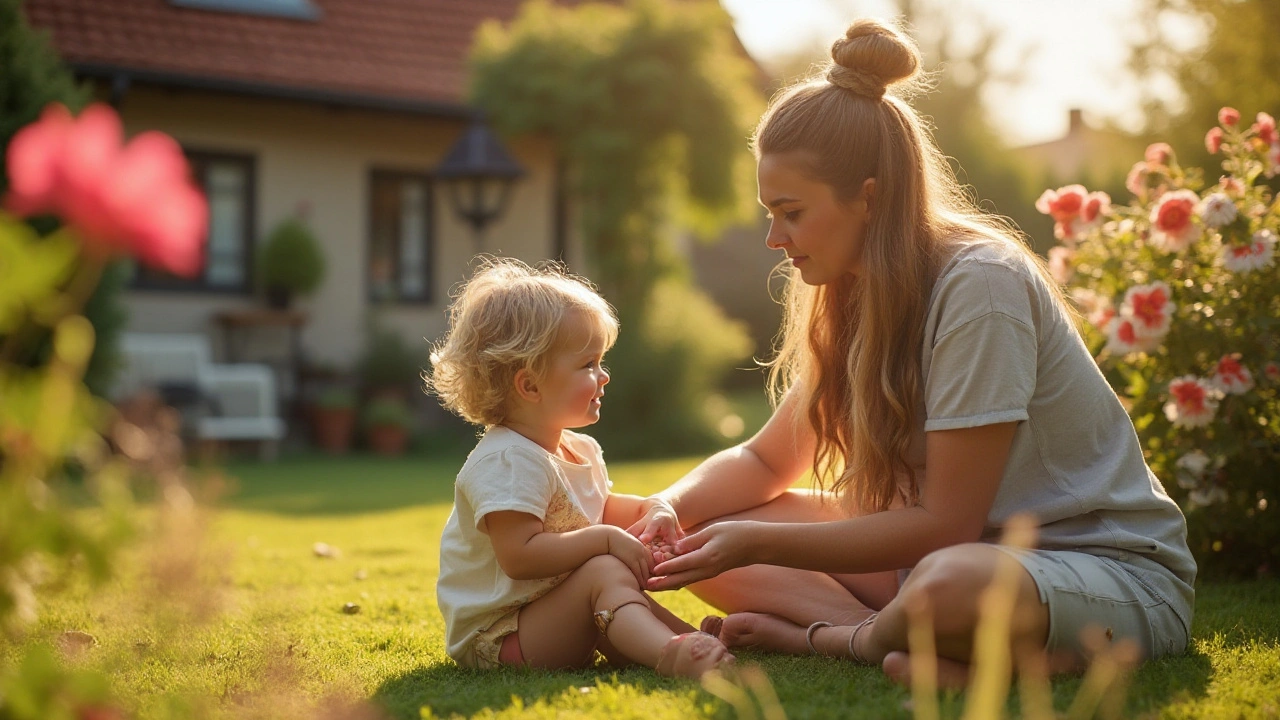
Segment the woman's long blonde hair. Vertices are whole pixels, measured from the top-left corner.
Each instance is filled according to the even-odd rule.
[[[917,112],[896,93],[901,87],[912,91],[922,84],[919,51],[911,38],[877,20],[858,20],[832,45],[832,60],[824,75],[792,86],[776,96],[758,125],[753,141],[755,156],[791,152],[805,161],[807,174],[831,186],[840,201],[857,199],[866,178],[876,178],[860,273],[815,288],[805,285],[793,267],[788,278],[782,331],[777,356],[770,362],[769,389],[776,404],[788,390],[796,392],[805,411],[796,421],[810,423],[818,440],[812,466],[818,483],[863,512],[887,509],[896,498],[915,504],[920,492],[906,456],[923,404],[921,353],[930,293],[945,261],[961,243],[989,238],[1015,245],[1034,258],[1045,278],[1048,271],[1005,220],[980,212],[965,193]]]

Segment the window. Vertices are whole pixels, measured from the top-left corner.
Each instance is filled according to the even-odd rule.
[[[246,293],[251,290],[254,180],[254,159],[249,156],[196,152],[187,152],[194,182],[205,192],[209,207],[209,230],[205,247],[206,257],[201,274],[194,278],[177,277],[151,268],[137,267],[132,285],[142,289],[185,290]]]
[[[373,171],[371,179],[371,236],[369,244],[368,281],[370,299],[376,301],[425,302],[431,300],[432,250],[432,217],[433,197],[430,177],[424,174],[382,171]]]
[[[181,7],[212,11],[287,18],[301,20],[316,21],[320,19],[320,11],[311,0],[170,0],[170,4]]]

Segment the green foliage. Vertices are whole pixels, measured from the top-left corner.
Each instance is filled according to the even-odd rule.
[[[330,386],[318,393],[313,403],[316,407],[328,409],[337,409],[354,408],[357,403],[357,394],[352,390],[342,386]]]
[[[12,138],[20,128],[36,120],[49,103],[61,103],[76,112],[90,100],[90,87],[76,84],[73,76],[56,55],[45,33],[33,30],[23,16],[20,0],[0,0],[0,161]],[[97,342],[84,379],[91,391],[101,396],[107,392],[119,363],[118,336],[128,318],[120,297],[127,279],[125,268],[112,266],[106,270],[103,279],[86,305],[85,315],[93,325]],[[41,365],[48,360],[51,349],[47,338],[28,344],[28,355],[15,360],[31,366]],[[4,195],[8,185],[7,168],[0,162],[0,196]],[[46,221],[34,224],[42,231],[50,230],[54,223]],[[27,283],[38,281],[25,276],[21,281]],[[0,337],[6,331],[0,326]],[[7,282],[16,282],[11,276]]]
[[[1214,123],[1219,107],[1230,105],[1280,116],[1280,76],[1274,70],[1280,66],[1280,45],[1275,42],[1275,29],[1280,26],[1280,4],[1270,0],[1145,0],[1143,26],[1147,38],[1136,46],[1131,65],[1144,81],[1164,75],[1172,77],[1186,102],[1178,106],[1154,95],[1147,100],[1148,130],[1171,143],[1186,166],[1207,166],[1213,162],[1203,144],[1204,128]],[[1201,46],[1189,52],[1173,37],[1165,35],[1175,28],[1189,25],[1203,29],[1208,34]],[[1164,86],[1153,82],[1145,87],[1159,88]]]
[[[421,376],[425,357],[412,349],[397,332],[379,327],[374,322],[367,348],[356,370],[365,388],[374,390],[388,388],[407,390],[421,384]]]
[[[365,407],[360,418],[365,427],[392,426],[406,428],[412,423],[412,415],[406,403],[402,400],[387,398],[373,398]]]
[[[731,320],[703,293],[678,280],[664,280],[655,287],[649,306],[641,317],[622,317],[624,331],[606,359],[612,378],[605,390],[605,409],[600,422],[588,429],[602,444],[611,457],[665,456],[723,446],[726,439],[717,432],[720,415],[729,408],[719,408],[708,391],[735,364],[748,362],[752,347],[744,324]]]
[[[553,138],[568,165],[591,277],[620,312],[622,338],[610,357],[615,369],[610,409],[631,431],[603,431],[620,442],[609,452],[665,452],[677,447],[692,448],[712,438],[701,408],[734,358],[745,356],[741,329],[719,332],[702,320],[670,323],[672,295],[688,298],[696,312],[710,318],[706,300],[689,288],[670,233],[678,223],[708,234],[730,220],[749,218],[752,159],[744,140],[763,104],[751,81],[753,68],[736,44],[728,15],[713,1],[634,0],[625,4],[588,3],[569,8],[544,2],[530,2],[507,28],[491,22],[481,28],[472,57],[472,95],[498,127],[509,134],[542,134]],[[668,325],[673,335],[660,337]]]
[[[300,219],[289,219],[279,224],[268,236],[260,252],[258,269],[263,287],[283,289],[295,294],[306,294],[315,290],[323,280],[326,269],[324,256],[319,243],[312,232]]]
[[[1253,130],[1227,129],[1222,168],[1231,182],[1201,190],[1199,170],[1185,170],[1171,157],[1161,162],[1157,147],[1148,152],[1146,185],[1127,207],[1114,207],[1101,226],[1078,238],[1067,236],[1062,252],[1074,265],[1073,292],[1097,327],[1085,328],[1103,371],[1117,393],[1127,400],[1150,466],[1187,513],[1190,545],[1205,575],[1249,576],[1275,571],[1275,558],[1280,557],[1280,523],[1276,519],[1280,490],[1280,301],[1275,289],[1280,282],[1280,268],[1270,253],[1253,268],[1233,266],[1232,251],[1273,247],[1280,232],[1280,207],[1267,187],[1259,183],[1265,169],[1276,170]],[[1182,198],[1195,206],[1188,246],[1178,251],[1161,243],[1152,210],[1175,198]],[[1208,413],[1187,413],[1188,403],[1178,402],[1170,385],[1190,377],[1207,393]],[[1173,306],[1140,308],[1126,299],[1126,292],[1155,288],[1162,283]],[[1134,342],[1124,326],[1141,328],[1137,315],[1168,316],[1167,330],[1145,334]],[[1232,219],[1210,220],[1201,197],[1213,197],[1231,210]],[[1250,375],[1248,382],[1224,382],[1232,357]]]
[[[28,25],[21,9],[22,0],[0,0],[0,148],[6,148],[14,134],[22,127],[36,120],[45,106],[58,101],[76,112],[89,101],[89,87],[77,85],[72,75],[57,56],[44,32],[36,32]],[[7,174],[0,166],[0,196],[8,187]]]

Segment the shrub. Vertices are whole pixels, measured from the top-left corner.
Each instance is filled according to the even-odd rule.
[[[713,413],[717,406],[712,399],[725,373],[737,363],[747,363],[752,349],[746,326],[729,318],[704,294],[678,279],[659,281],[641,318],[623,317],[618,343],[604,360],[612,375],[606,388],[602,421],[586,431],[597,438],[611,457],[655,456],[708,451],[724,445],[726,440],[717,430],[721,418]]]
[[[406,428],[411,424],[412,418],[409,408],[404,401],[387,398],[375,398],[368,403],[364,409],[361,419],[364,426],[369,427],[392,426]]]
[[[287,291],[292,294],[307,294],[315,290],[323,280],[326,270],[324,257],[320,245],[309,228],[298,219],[289,219],[277,226],[267,238],[260,253],[259,269],[262,286],[269,290],[276,289]]]
[[[1237,112],[1224,107],[1217,126],[1205,138],[1211,152],[1223,154],[1223,177],[1205,188],[1200,171],[1181,168],[1168,144],[1152,144],[1125,183],[1134,196],[1128,206],[1112,206],[1109,198],[1076,185],[1045,192],[1037,206],[1054,217],[1061,245],[1050,251],[1050,266],[1089,320],[1084,329],[1104,373],[1129,409],[1150,465],[1187,514],[1192,549],[1207,575],[1249,575],[1266,572],[1280,553],[1280,526],[1274,506],[1280,494],[1280,341],[1280,299],[1274,250],[1280,228],[1280,208],[1262,180],[1280,171],[1280,142],[1272,116],[1260,112],[1251,127],[1242,127]]]

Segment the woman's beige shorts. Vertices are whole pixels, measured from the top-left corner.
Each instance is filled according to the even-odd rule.
[[[1014,556],[1031,575],[1038,589],[1040,599],[1048,608],[1050,622],[1046,650],[1051,653],[1065,651],[1089,655],[1082,643],[1083,632],[1091,626],[1099,627],[1111,641],[1129,639],[1136,643],[1146,659],[1181,653],[1189,642],[1186,628],[1169,603],[1155,593],[1120,561],[1081,552],[1058,550],[1024,550],[992,545]]]

